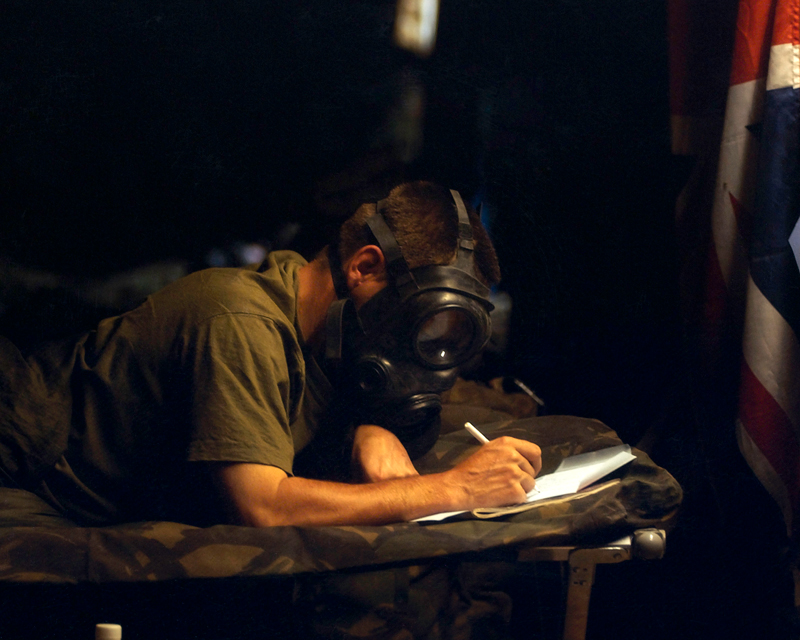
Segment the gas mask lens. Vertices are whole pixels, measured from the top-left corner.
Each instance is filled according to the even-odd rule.
[[[471,354],[472,348],[476,341],[476,328],[475,323],[470,314],[463,309],[454,307],[443,309],[431,315],[421,323],[416,334],[416,350],[423,362],[432,367],[438,369],[450,368],[463,362]]]

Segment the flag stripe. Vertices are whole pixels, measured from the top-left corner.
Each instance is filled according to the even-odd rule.
[[[800,46],[792,43],[774,45],[771,49],[768,72],[767,90],[790,88],[800,88],[800,70],[798,66],[800,63]]]
[[[795,525],[792,502],[786,486],[768,460],[754,442],[740,420],[737,420],[736,427],[737,440],[740,451],[758,479],[778,505],[781,510],[787,530],[787,535],[791,536]]]
[[[739,4],[739,11],[737,19],[737,35],[735,45],[730,84],[735,85],[761,78],[766,77],[774,14],[774,9],[771,2],[763,0],[741,0]]]
[[[775,16],[772,40],[771,45],[777,45],[791,43],[797,44],[800,40],[800,34],[798,30],[800,23],[800,5],[798,5],[797,0],[779,0]]]
[[[763,295],[754,281],[750,279],[749,283],[743,342],[744,358],[749,371],[779,407],[792,427],[795,439],[800,440],[800,376],[800,345],[796,335],[784,319]],[[743,391],[742,402],[746,400]]]
[[[747,127],[760,121],[764,80],[756,80],[731,87],[728,97],[712,214],[712,226],[715,248],[721,271],[729,291],[738,298],[742,298],[746,280],[742,276],[746,272],[747,256],[730,196],[739,201],[741,206],[749,210],[758,149],[752,134]]]
[[[755,445],[769,462],[786,488],[793,510],[797,509],[798,486],[800,488],[800,451],[794,429],[785,413],[744,362],[742,368],[739,419]]]

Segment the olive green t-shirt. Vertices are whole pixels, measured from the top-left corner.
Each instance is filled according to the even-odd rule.
[[[306,260],[291,251],[272,252],[262,265],[246,268],[216,268],[199,271],[168,285],[130,312],[103,321],[75,344],[70,381],[71,416],[67,449],[44,479],[44,491],[68,513],[96,522],[138,519],[186,518],[185,507],[199,507],[211,491],[206,466],[196,462],[246,462],[273,465],[291,474],[294,455],[313,438],[316,421],[330,394],[326,378],[304,349],[297,321],[297,273]],[[41,357],[32,364],[43,369],[53,366]]]

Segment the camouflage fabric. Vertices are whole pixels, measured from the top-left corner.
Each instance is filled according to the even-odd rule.
[[[169,522],[146,522],[99,528],[72,527],[36,497],[16,489],[0,489],[0,580],[24,582],[129,582],[240,576],[291,576],[352,569],[374,570],[404,563],[420,563],[445,556],[494,550],[512,551],[522,545],[567,545],[612,539],[645,526],[670,527],[682,498],[681,488],[670,474],[653,463],[644,453],[636,451],[638,459],[618,473],[621,481],[582,496],[546,501],[529,511],[494,520],[461,519],[434,524],[401,523],[384,526],[280,527],[262,529],[225,525],[200,528]],[[537,442],[543,449],[544,472],[552,471],[564,456],[620,444],[615,433],[598,421],[560,416],[548,416],[480,426],[491,437],[508,434]],[[445,435],[417,465],[422,473],[451,466],[478,446],[465,431]]]
[[[507,419],[532,417],[537,415],[538,405],[533,398],[521,392],[506,392],[503,387],[503,377],[494,378],[486,383],[474,380],[469,380],[459,377],[452,388],[442,395],[443,406],[441,416],[441,434],[462,430],[464,422],[468,420],[474,424],[485,424]]]
[[[637,460],[617,473],[619,479],[583,496],[546,501],[529,511],[493,520],[469,518],[433,524],[402,523],[380,527],[280,527],[261,529],[223,525],[200,528],[169,522],[146,522],[99,528],[84,528],[66,520],[35,495],[16,489],[0,489],[0,601],[4,603],[0,638],[31,636],[68,640],[88,637],[100,611],[109,619],[122,624],[127,637],[169,638],[190,637],[219,640],[245,637],[356,640],[508,640],[519,637],[558,637],[559,618],[548,635],[535,627],[544,610],[562,615],[557,567],[541,587],[544,571],[537,570],[532,584],[529,565],[515,562],[515,552],[521,545],[576,544],[607,541],[644,526],[671,527],[683,495],[675,479],[639,451]],[[552,416],[479,425],[490,438],[506,434],[529,439],[542,445],[544,472],[553,470],[564,456],[620,444],[616,434],[598,421]],[[417,465],[422,473],[447,468],[474,450],[477,444],[463,429],[444,436]],[[556,602],[541,604],[544,592]],[[40,616],[42,603],[46,603],[47,616]]]

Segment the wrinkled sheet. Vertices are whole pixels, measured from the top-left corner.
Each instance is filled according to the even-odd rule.
[[[368,570],[453,555],[499,550],[511,552],[523,545],[581,545],[610,541],[644,527],[671,528],[683,497],[676,479],[635,448],[637,459],[613,475],[620,480],[585,494],[545,501],[529,511],[491,520],[467,518],[433,524],[402,523],[382,526],[277,527],[264,529],[225,525],[200,528],[172,522],[145,522],[106,527],[79,527],[62,518],[36,496],[17,489],[0,489],[0,581],[69,583],[140,582],[193,578],[221,578],[237,576],[293,576],[339,570]],[[566,416],[548,416],[478,425],[489,438],[509,435],[537,442],[543,449],[543,472],[552,471],[565,456],[621,444],[615,432],[598,421]],[[451,467],[480,445],[466,431],[446,434],[417,465],[422,474]]]

